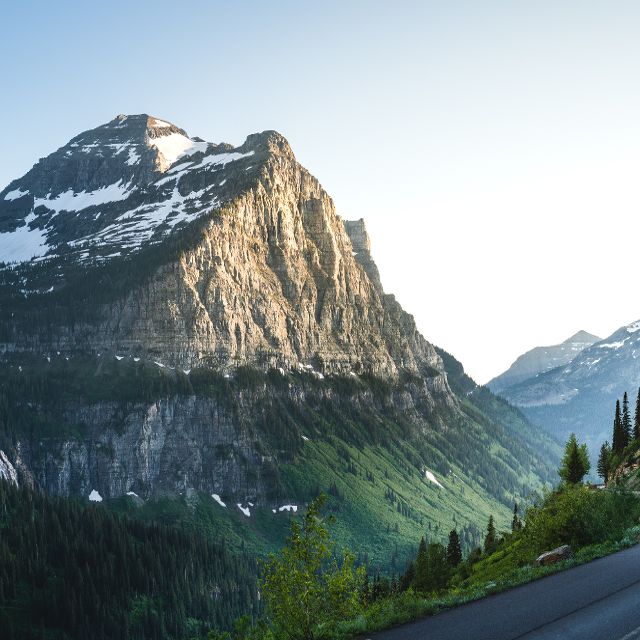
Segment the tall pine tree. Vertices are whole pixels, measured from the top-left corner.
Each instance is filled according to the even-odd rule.
[[[414,576],[413,585],[416,590],[424,592],[428,591],[428,568],[427,545],[424,536],[420,542],[414,568]]]
[[[622,427],[625,443],[625,448],[631,440],[632,436],[632,431],[631,418],[629,408],[628,394],[625,390],[623,397],[622,420]]]
[[[575,434],[572,433],[567,442],[561,466],[558,472],[562,480],[569,484],[577,484],[581,482],[590,469],[590,464],[587,449],[585,444],[579,445],[576,438]]]
[[[620,405],[619,400],[617,400],[616,405],[613,429],[612,449],[615,454],[621,456],[627,443],[625,442]]]
[[[636,402],[635,417],[634,421],[633,434],[633,440],[640,440],[640,389],[639,387]]]
[[[459,537],[456,530],[454,528],[449,535],[449,540],[446,553],[448,564],[452,567],[458,566],[462,560],[462,554]]]
[[[493,553],[496,549],[497,543],[496,531],[493,516],[491,514],[488,522],[487,531],[484,542],[484,552],[489,555]]]
[[[610,469],[611,448],[607,440],[601,447],[598,461],[597,466],[597,471],[599,476],[603,478],[604,482],[608,481],[607,480]]]
[[[519,507],[517,502],[515,502],[514,505],[512,523],[511,527],[513,532],[520,531],[522,528],[522,522],[519,516]]]

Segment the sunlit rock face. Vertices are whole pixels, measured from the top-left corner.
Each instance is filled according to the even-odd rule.
[[[321,372],[370,372],[395,377],[400,369],[443,368],[437,354],[416,330],[413,320],[382,288],[363,221],[343,222],[323,186],[298,163],[287,141],[274,131],[251,135],[239,148],[188,137],[184,130],[149,115],[123,116],[81,135],[34,166],[32,170],[0,192],[0,247],[5,246],[4,291],[24,298],[4,307],[14,316],[3,316],[2,349],[6,351],[35,350],[70,350],[109,351],[159,359],[170,366],[192,367],[202,363],[220,368],[241,365],[293,367],[309,364]],[[74,286],[94,278],[95,288],[75,295]],[[44,315],[43,308],[54,306],[57,313]],[[68,310],[59,318],[61,306]]]

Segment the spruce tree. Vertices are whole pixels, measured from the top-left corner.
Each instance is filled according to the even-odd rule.
[[[427,591],[439,591],[445,588],[448,582],[450,574],[450,570],[447,558],[447,550],[441,543],[430,543],[427,549],[428,566],[427,581]]]
[[[493,515],[490,515],[487,528],[487,531],[484,542],[484,552],[488,555],[492,554],[496,549],[497,544],[496,531],[494,522]]]
[[[610,470],[610,461],[612,450],[607,440],[601,445],[600,453],[597,465],[597,471],[599,476],[603,478],[604,482],[607,481]]]
[[[511,527],[513,532],[520,531],[522,528],[522,522],[519,516],[519,507],[517,502],[515,502],[514,505],[512,523]]]
[[[458,566],[462,560],[462,552],[459,537],[456,530],[454,529],[450,532],[446,555],[448,564],[452,567]]]
[[[625,390],[623,397],[622,424],[623,435],[625,447],[631,442],[632,432],[631,418],[630,416],[628,396]]]
[[[413,585],[416,590],[424,592],[428,591],[428,567],[427,546],[424,537],[422,537],[420,542],[415,563],[415,571]]]
[[[635,418],[634,421],[633,436],[634,440],[640,440],[640,389],[639,387],[636,402]]]
[[[572,433],[569,438],[565,447],[565,452],[561,466],[558,472],[562,480],[569,484],[577,484],[581,482],[590,469],[590,464],[587,449],[585,444],[579,445],[576,438],[575,434]]]
[[[621,456],[626,445],[624,438],[622,424],[622,420],[619,400],[616,400],[616,405],[613,429],[612,449],[615,454]]]

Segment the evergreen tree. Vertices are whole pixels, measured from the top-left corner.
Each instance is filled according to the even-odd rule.
[[[511,528],[513,533],[522,529],[522,522],[519,516],[519,507],[517,502],[515,502],[514,505],[512,523]]]
[[[623,397],[622,422],[622,427],[623,435],[625,443],[625,448],[631,440],[632,436],[632,429],[630,413],[629,406],[628,395],[625,390]]]
[[[450,567],[454,567],[458,566],[462,560],[462,554],[459,537],[457,532],[454,528],[449,535],[449,540],[447,548],[447,561]]]
[[[398,587],[400,591],[405,591],[414,583],[415,577],[415,564],[412,560],[407,566],[405,573],[401,576]]]
[[[494,522],[493,515],[490,515],[487,528],[487,531],[484,542],[484,552],[488,555],[492,554],[496,549],[497,543],[497,539],[495,526]]]
[[[586,444],[579,445],[576,438],[575,434],[572,433],[569,438],[565,447],[565,452],[561,466],[558,472],[563,481],[570,484],[577,484],[581,482],[590,469],[590,464]]]
[[[415,571],[413,585],[416,590],[425,592],[428,591],[428,586],[427,582],[428,576],[428,564],[427,545],[424,537],[422,537],[420,541],[415,563]]]
[[[634,421],[633,436],[634,440],[640,440],[640,389],[639,387],[636,402],[635,418]]]
[[[610,471],[610,465],[612,452],[608,441],[605,441],[602,445],[600,451],[599,457],[597,465],[597,472],[600,477],[606,482]]]
[[[625,442],[620,405],[619,400],[616,400],[616,405],[613,429],[612,447],[613,451],[616,455],[621,456],[628,442]]]
[[[426,544],[424,537],[420,543],[417,557],[415,563],[415,575],[411,586],[417,591],[424,593],[428,593],[441,590],[447,585],[450,573],[447,550],[442,544],[436,543]]]
[[[428,559],[428,571],[427,580],[430,591],[440,591],[446,587],[450,576],[450,570],[447,558],[447,549],[442,544],[436,543],[432,543],[428,545],[427,553]]]

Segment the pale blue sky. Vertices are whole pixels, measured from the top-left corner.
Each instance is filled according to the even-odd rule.
[[[2,146],[0,176],[2,186],[77,133],[124,113],[148,112],[171,121],[208,140],[241,143],[250,132],[276,128],[288,138],[299,160],[323,182],[344,218],[366,218],[385,286],[412,312],[425,336],[455,354],[481,383],[507,366],[520,352],[535,345],[560,341],[581,328],[604,335],[640,316],[634,285],[638,274],[640,130],[640,3],[619,1],[575,1],[311,2],[188,1],[25,2],[2,5],[0,51]]]

